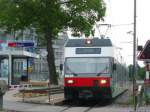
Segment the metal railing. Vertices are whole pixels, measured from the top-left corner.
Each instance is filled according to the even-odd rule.
[[[56,87],[48,88],[50,87],[42,88],[23,88],[19,90],[20,92],[21,94],[22,92],[22,100],[24,103],[25,99],[25,95],[26,93],[39,94],[44,94],[49,96],[50,95],[59,94],[64,93],[64,89],[61,85],[60,87]]]

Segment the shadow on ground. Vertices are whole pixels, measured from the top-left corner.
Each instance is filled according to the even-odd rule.
[[[92,106],[97,107],[106,106],[112,104],[112,101],[108,100],[110,101],[106,100],[108,101],[104,100],[77,100],[65,101],[66,100],[59,102],[55,103],[55,105],[60,106],[64,106],[79,107],[92,107],[90,106],[94,107]]]

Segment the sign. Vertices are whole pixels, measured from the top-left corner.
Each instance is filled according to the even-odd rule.
[[[76,48],[76,54],[101,54],[101,48]]]
[[[139,60],[150,60],[150,40],[148,40],[145,45],[144,48],[140,53],[138,57]]]
[[[8,45],[8,47],[33,47],[34,46],[34,42],[9,42]]]

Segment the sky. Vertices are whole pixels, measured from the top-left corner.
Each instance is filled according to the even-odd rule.
[[[134,12],[134,0],[104,0],[104,1],[106,4],[107,9],[106,12],[105,21],[100,23],[112,24],[110,25],[112,25],[107,32],[107,34],[106,31],[107,27],[105,26],[103,26],[99,27],[100,31],[100,34],[106,34],[106,36],[110,38],[117,47],[121,48],[121,51],[124,58],[124,60],[127,64],[128,65],[133,63],[133,43],[132,45],[133,38],[133,34]],[[150,8],[150,0],[137,0],[137,19],[136,17],[137,23],[137,28],[136,26],[137,32],[138,44],[144,46],[147,40],[150,39],[150,12],[149,14]],[[139,62],[140,65],[143,66],[143,62]],[[99,35],[99,33],[95,34],[98,35]],[[98,30],[97,31],[98,33]],[[128,33],[129,32],[131,33]]]

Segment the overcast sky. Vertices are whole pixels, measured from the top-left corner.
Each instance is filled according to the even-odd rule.
[[[108,30],[107,34],[108,38],[109,36],[117,46],[122,48],[122,51],[124,56],[127,63],[127,64],[131,64],[133,61],[132,62],[133,52],[133,44],[131,43],[124,43],[127,42],[133,41],[133,35],[126,32],[133,32],[133,20],[134,4],[133,6],[134,0],[104,0],[106,4],[107,10],[105,19],[105,23],[111,24],[115,26],[113,26]],[[150,8],[150,0],[137,0],[137,31],[138,43],[141,45],[145,45],[146,42],[149,38],[150,40],[150,12],[149,14]],[[106,28],[107,27],[99,28],[102,29],[100,33],[105,34]]]

